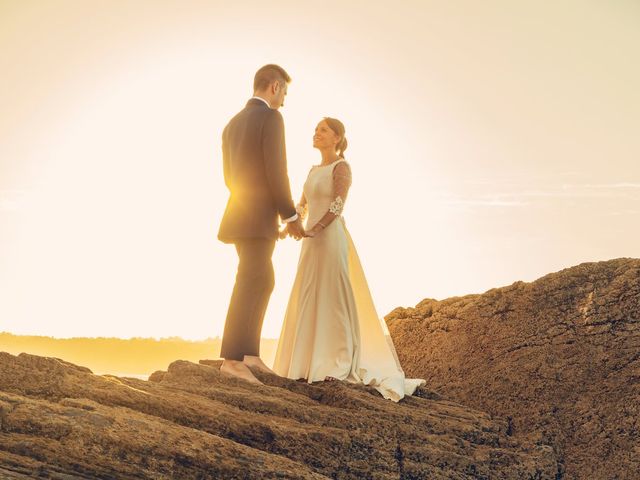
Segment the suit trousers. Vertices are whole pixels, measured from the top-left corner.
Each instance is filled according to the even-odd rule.
[[[239,260],[236,278],[227,314],[222,340],[220,358],[238,360],[242,361],[245,355],[259,356],[260,344],[260,338],[264,317],[270,297],[275,285],[274,271],[271,258],[277,241],[264,238],[252,238],[235,241],[235,245]]]

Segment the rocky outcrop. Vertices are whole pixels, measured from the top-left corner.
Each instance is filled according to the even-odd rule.
[[[440,397],[437,393],[423,388],[398,403],[383,399],[373,388],[337,382],[306,384],[253,370],[266,385],[252,384],[219,372],[219,361],[205,360],[195,363],[179,360],[170,364],[167,370],[154,372],[148,380],[93,374],[89,369],[55,358],[0,352],[0,478],[25,478],[86,479],[90,478],[243,479],[554,479],[558,466],[552,449],[540,442],[526,443],[511,437],[509,422]]]
[[[491,289],[483,294],[455,297],[440,301],[425,299],[414,308],[397,308],[386,319],[406,375],[426,379],[429,387],[459,402],[510,420],[514,436],[553,445],[562,462],[560,477],[568,479],[640,479],[640,259],[621,258],[609,261],[583,264],[547,275],[533,282],[517,282],[507,287]]]

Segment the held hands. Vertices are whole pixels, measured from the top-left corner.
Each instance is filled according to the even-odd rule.
[[[292,222],[287,223],[286,227],[279,233],[279,238],[284,239],[287,235],[291,236],[297,240],[299,240],[303,237],[307,236],[305,231],[302,225],[302,222],[299,217],[298,219]]]
[[[279,239],[283,239],[287,236],[291,236],[297,240],[299,240],[304,237],[314,237],[323,230],[325,226],[319,222],[312,228],[308,230],[305,230],[300,219],[296,220],[296,221],[287,223],[284,229],[279,232]]]

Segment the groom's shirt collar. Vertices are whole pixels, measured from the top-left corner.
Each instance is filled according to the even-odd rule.
[[[269,104],[264,98],[258,96],[254,96],[250,99],[257,99],[262,101],[270,108],[271,108]]]

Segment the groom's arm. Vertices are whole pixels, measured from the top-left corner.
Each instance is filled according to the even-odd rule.
[[[263,134],[262,141],[265,170],[268,184],[277,209],[281,219],[291,221],[295,221],[298,217],[293,203],[287,171],[287,165],[285,141],[284,126],[282,115],[276,110],[269,110],[263,126]]]

